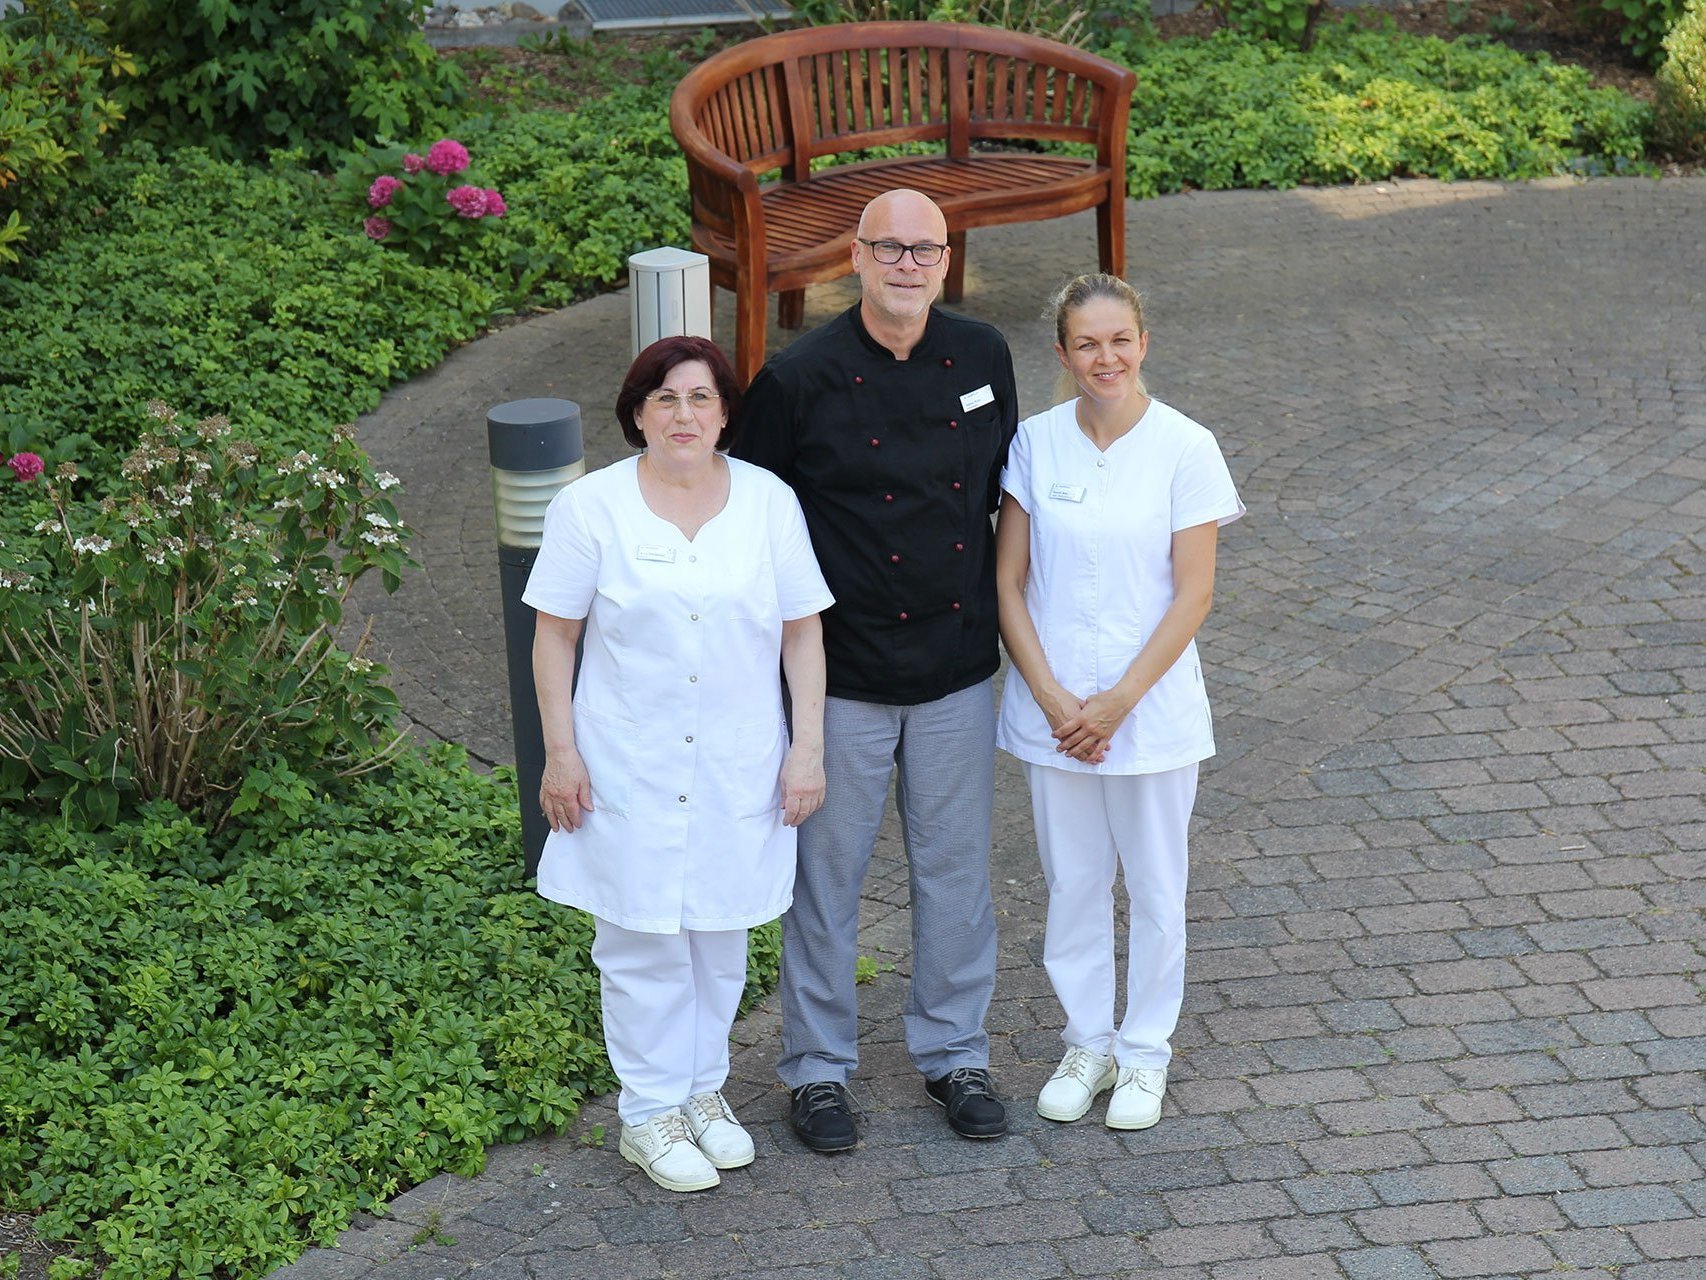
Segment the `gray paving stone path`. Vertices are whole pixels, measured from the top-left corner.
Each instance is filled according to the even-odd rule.
[[[1696,1280],[1706,1274],[1706,1013],[1700,981],[1706,920],[1706,179],[1501,185],[1406,182],[1350,189],[1175,196],[1130,207],[1131,274],[1150,299],[1152,389],[1216,429],[1251,512],[1223,537],[1218,602],[1202,637],[1222,751],[1205,771],[1194,841],[1189,986],[1164,1122],[1139,1135],[1039,1120],[1029,1104],[1058,1057],[1060,1016],[1038,962],[1043,900],[1022,780],[1007,761],[1000,776],[994,863],[1002,932],[993,1065],[1014,1106],[1011,1136],[978,1145],[951,1136],[906,1061],[897,1023],[908,969],[905,862],[888,827],[867,893],[862,950],[885,967],[863,992],[862,1145],[832,1159],[808,1153],[790,1137],[772,1067],[778,1016],[768,1005],[741,1025],[729,1097],[756,1136],[760,1158],[709,1194],[660,1192],[615,1154],[610,1101],[595,1101],[572,1134],[495,1149],[479,1178],[438,1177],[277,1275],[279,1280],[712,1280],[1022,1280],[1157,1275],[1173,1280],[1381,1280],[1555,1276]],[[503,761],[509,735],[482,414],[502,399],[560,394],[583,404],[595,463],[623,452],[609,410],[627,355],[627,300],[613,294],[490,336],[390,396],[360,429],[377,460],[401,476],[423,566],[396,597],[364,601],[418,728]],[[1076,219],[973,234],[965,309],[1003,326],[1016,350],[1027,411],[1051,401],[1052,363],[1040,310],[1048,291],[1093,260],[1092,226]],[[851,300],[844,285],[811,292],[808,323]]]

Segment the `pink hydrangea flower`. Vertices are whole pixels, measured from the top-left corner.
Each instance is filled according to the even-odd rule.
[[[446,138],[440,140],[432,145],[424,161],[425,168],[434,174],[445,176],[460,172],[468,168],[470,161],[469,153],[463,145],[453,139]]]
[[[401,189],[403,184],[398,178],[388,174],[377,177],[371,185],[368,194],[368,202],[371,208],[378,209],[389,205],[396,193]]]
[[[501,218],[507,213],[507,207],[500,193],[494,189],[486,189],[484,193],[485,201],[485,214],[488,216]]]
[[[39,477],[45,469],[43,461],[40,456],[32,452],[19,452],[6,462],[19,482],[29,482]]]
[[[417,153],[410,152],[405,155],[402,162],[402,166],[406,174],[415,175],[422,171],[426,163],[425,159]]]
[[[392,229],[392,224],[390,220],[377,216],[371,216],[364,221],[363,228],[366,235],[377,242],[387,237]]]
[[[446,195],[446,199],[460,216],[470,219],[477,219],[485,215],[487,211],[486,193],[484,189],[469,185],[464,185],[450,190]]]

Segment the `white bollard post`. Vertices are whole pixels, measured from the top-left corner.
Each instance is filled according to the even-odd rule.
[[[658,248],[629,256],[632,350],[633,356],[662,337],[685,335],[711,338],[711,300],[708,258],[702,254],[674,248]]]

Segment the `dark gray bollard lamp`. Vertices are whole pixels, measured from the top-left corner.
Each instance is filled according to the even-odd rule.
[[[586,472],[580,408],[574,402],[556,398],[532,398],[501,403],[487,412],[488,444],[492,473],[509,686],[526,876],[534,876],[549,828],[537,802],[545,754],[532,665],[535,613],[521,598],[541,543],[546,509],[560,490]]]

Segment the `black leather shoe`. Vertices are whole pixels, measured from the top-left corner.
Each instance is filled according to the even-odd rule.
[[[949,1126],[962,1137],[981,1139],[1003,1136],[1007,1131],[1006,1107],[995,1092],[991,1076],[986,1068],[958,1068],[943,1076],[926,1082],[926,1092],[937,1103],[944,1106]]]
[[[857,1134],[848,1096],[842,1084],[831,1082],[812,1082],[793,1090],[790,1112],[790,1122],[796,1134],[807,1147],[818,1152],[835,1152],[852,1148],[857,1143]]]

